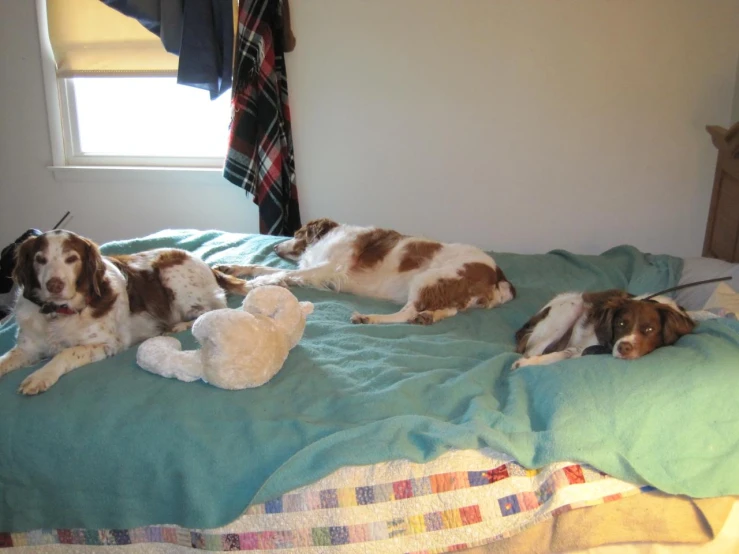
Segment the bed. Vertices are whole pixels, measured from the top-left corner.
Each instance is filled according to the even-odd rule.
[[[520,293],[517,300],[490,311],[476,310],[429,327],[350,325],[352,310],[390,311],[391,304],[326,291],[294,290],[299,298],[316,304],[302,340],[276,377],[258,390],[226,391],[200,383],[184,383],[149,374],[135,366],[135,347],[114,358],[73,371],[42,396],[26,399],[14,391],[31,369],[18,371],[0,379],[0,546],[23,552],[75,552],[87,545],[101,552],[180,552],[187,549],[280,552],[525,552],[573,551],[615,543],[656,542],[714,545],[723,540],[738,547],[739,512],[732,496],[739,494],[739,405],[734,401],[739,379],[739,322],[715,301],[717,286],[682,298],[703,320],[695,333],[638,361],[624,362],[605,356],[593,356],[546,368],[525,368],[512,373],[514,330],[554,293],[570,289],[622,287],[635,293],[652,292],[710,272],[737,272],[737,264],[649,255],[624,245],[597,256],[579,256],[562,250],[543,255],[493,254]],[[286,265],[272,253],[278,238],[180,229],[102,247],[106,254],[172,246],[194,251],[209,263],[245,262]],[[14,331],[12,319],[0,326],[0,353],[11,347]],[[179,335],[186,348],[195,346],[187,331]]]

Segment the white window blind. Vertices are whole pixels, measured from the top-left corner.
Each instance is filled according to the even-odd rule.
[[[166,51],[158,36],[148,30],[137,21],[109,7],[99,0],[46,0],[49,37],[56,64],[57,76],[62,78],[83,76],[126,75],[151,76],[173,76],[177,75],[178,57]]]

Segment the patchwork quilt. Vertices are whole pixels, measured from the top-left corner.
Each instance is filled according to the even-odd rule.
[[[0,534],[0,546],[95,545],[168,544],[205,551],[238,550],[260,552],[284,551],[299,554],[321,551],[342,554],[374,552],[426,554],[439,554],[483,544],[513,535],[545,519],[566,511],[616,500],[651,490],[650,485],[641,487],[611,478],[587,466],[567,462],[550,465],[540,470],[528,470],[501,453],[486,449],[479,451],[451,451],[426,464],[417,464],[404,460],[341,469],[316,483],[251,507],[233,523],[217,529],[188,529],[171,525],[102,530],[64,529],[41,530],[24,533]]]

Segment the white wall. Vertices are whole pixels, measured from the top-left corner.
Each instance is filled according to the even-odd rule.
[[[288,62],[300,194],[304,219],[325,216],[348,222],[384,225],[445,240],[468,241],[490,249],[532,252],[561,247],[581,252],[598,252],[616,244],[630,243],[649,251],[691,256],[700,253],[716,155],[703,126],[730,123],[738,54],[739,0],[420,0],[290,0],[298,46]],[[218,227],[238,231],[256,230],[255,209],[238,188],[218,179],[209,186],[57,183],[45,168],[50,161],[34,10],[31,0],[0,1],[0,207],[0,237],[6,242],[30,225],[45,225],[70,205],[79,214],[72,227],[101,241],[140,234],[168,226]]]

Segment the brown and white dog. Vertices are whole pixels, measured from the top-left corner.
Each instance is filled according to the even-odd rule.
[[[131,255],[103,256],[93,242],[70,232],[58,230],[27,239],[19,246],[13,279],[23,288],[15,308],[18,329],[17,345],[0,358],[0,376],[48,357],[53,359],[22,382],[18,391],[24,394],[36,394],[47,390],[64,374],[80,366],[112,356],[133,344],[164,332],[185,330],[201,313],[227,306],[224,291],[246,295],[249,289],[245,281],[220,273],[186,251],[174,249],[158,249]]]
[[[693,330],[695,323],[682,308],[666,297],[659,296],[649,300],[634,296],[622,290],[610,290],[596,293],[566,293],[558,295],[527,322],[516,334],[516,351],[525,356],[515,362],[512,369],[530,365],[545,365],[566,359],[581,356],[584,350],[591,347],[598,347],[620,359],[635,359],[645,355],[660,347],[674,344],[679,338]]]
[[[218,270],[237,276],[256,276],[249,283],[251,287],[266,285],[299,285],[336,290],[374,298],[389,300],[405,305],[396,314],[353,314],[352,323],[404,323],[431,324],[469,308],[492,308],[515,298],[515,290],[492,258],[476,247],[462,244],[448,244],[406,236],[391,230],[340,224],[325,218],[309,222],[296,232],[294,238],[278,244],[274,249],[280,257],[300,262],[298,270],[283,270],[261,266],[217,266]]]

